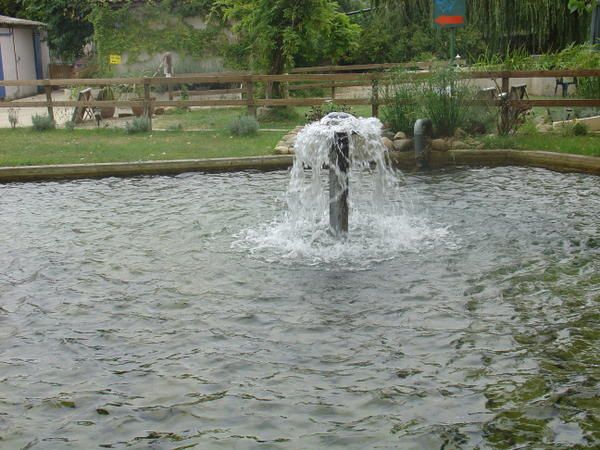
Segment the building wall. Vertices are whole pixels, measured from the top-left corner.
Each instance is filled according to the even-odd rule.
[[[33,35],[33,29],[26,27],[0,27],[0,46],[2,54],[2,63],[5,80],[27,80],[36,79],[35,58]],[[36,86],[5,86],[6,99],[18,98],[36,94],[37,90]],[[44,37],[41,44],[42,51],[41,53],[44,78],[48,76],[49,51]],[[45,37],[45,32],[42,32],[42,36]]]

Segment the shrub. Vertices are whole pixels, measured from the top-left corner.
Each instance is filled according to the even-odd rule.
[[[146,117],[143,116],[134,118],[131,122],[126,122],[126,133],[130,134],[141,133],[150,131],[151,127],[151,121]]]
[[[579,122],[576,122],[573,127],[573,134],[576,136],[584,136],[588,134],[589,130],[587,125],[583,123]]]
[[[525,119],[525,121],[519,126],[518,130],[518,134],[526,136],[534,136],[538,134],[538,130],[534,119],[531,115]]]
[[[175,124],[171,124],[167,127],[167,131],[179,131],[183,130],[183,127],[181,123],[173,123]]]
[[[74,121],[70,120],[66,122],[65,122],[64,126],[66,127],[64,128],[70,131],[73,131],[76,125]]]
[[[44,131],[56,128],[56,124],[54,120],[50,116],[46,115],[38,115],[36,114],[32,116],[32,121],[33,129],[37,131]]]
[[[566,137],[573,136],[583,136],[588,134],[589,130],[587,126],[583,123],[575,121],[569,121],[561,123],[563,124],[560,127],[560,134]]]
[[[255,135],[259,128],[259,123],[254,117],[250,116],[241,116],[234,120],[228,127],[231,134],[237,136],[244,136]]]

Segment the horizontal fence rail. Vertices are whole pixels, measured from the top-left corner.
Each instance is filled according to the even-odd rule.
[[[73,108],[142,107],[147,118],[151,119],[150,111],[155,107],[226,106],[247,107],[249,115],[256,115],[257,106],[318,106],[332,101],[345,105],[371,105],[373,115],[378,116],[379,107],[386,104],[386,100],[379,92],[388,85],[400,82],[412,82],[429,76],[429,71],[406,71],[399,75],[384,70],[400,67],[415,67],[415,63],[402,64],[389,64],[346,66],[324,66],[316,68],[301,68],[292,70],[290,74],[272,75],[241,73],[192,74],[168,77],[20,80],[1,80],[0,86],[43,86],[47,99],[27,101],[23,100],[0,101],[0,108],[46,107],[49,115],[53,118],[53,107]],[[502,82],[498,86],[502,92],[510,92],[510,79],[578,77],[600,77],[600,69],[515,71],[473,71],[459,68],[461,77],[465,80],[488,79]],[[99,87],[110,86],[127,86],[144,93],[142,97],[121,100],[53,100],[52,89],[71,86]],[[548,107],[600,107],[600,99],[563,98],[559,99],[535,99],[509,100],[508,104],[515,108]],[[370,88],[370,94],[362,98],[336,98],[336,89],[361,86]],[[289,93],[310,89],[331,89],[331,96],[289,97]],[[199,96],[236,94],[237,98],[206,99],[173,99],[173,95],[182,96],[184,92],[188,95]],[[168,87],[169,100],[157,100],[151,95],[152,87]],[[507,106],[506,100],[472,100],[472,104]],[[278,82],[282,88],[283,98],[267,98],[272,86]],[[178,85],[192,85],[193,89],[187,90],[179,89]],[[198,89],[206,85],[217,85],[215,89]],[[264,89],[266,99],[258,96],[259,89]]]

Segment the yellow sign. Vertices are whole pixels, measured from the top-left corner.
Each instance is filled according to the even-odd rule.
[[[121,55],[115,55],[111,54],[110,56],[109,54],[109,64],[116,65],[121,64]]]

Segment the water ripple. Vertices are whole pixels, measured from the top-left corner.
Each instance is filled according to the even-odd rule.
[[[401,448],[405,449],[538,448],[596,448],[600,445],[598,389],[600,294],[600,179],[528,169],[504,168],[440,172],[407,176],[403,181],[404,226],[384,226],[371,247],[357,239],[356,245],[315,256],[272,245],[257,245],[281,218],[288,176],[286,172],[226,174],[1,185],[0,192],[0,447],[43,449],[88,448]]]

